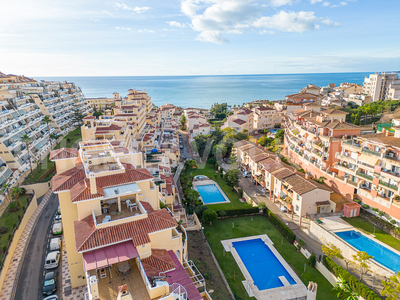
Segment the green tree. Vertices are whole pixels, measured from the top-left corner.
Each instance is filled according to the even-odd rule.
[[[265,136],[261,136],[257,141],[257,144],[259,144],[264,147],[267,147],[271,145],[271,144],[274,140],[273,138]]]
[[[10,187],[11,189],[11,184],[7,183],[5,183],[1,186],[0,193],[4,195],[6,202],[6,204],[10,202],[11,200],[11,194]]]
[[[28,157],[30,166],[31,174],[30,172],[32,179],[33,177],[33,172],[32,167],[31,156],[29,148],[29,144],[33,141],[32,140],[26,133],[25,135],[21,137],[21,142],[24,143],[27,149]]]
[[[85,117],[84,115],[78,106],[74,106],[76,107],[74,108],[72,118],[74,126],[81,126],[83,123],[83,118]]]
[[[279,131],[278,129],[275,135],[275,139],[279,140],[282,143],[284,139],[284,135],[285,131],[283,129],[279,129]]]
[[[186,128],[186,118],[184,114],[182,114],[180,120],[180,122],[182,130],[185,130]]]
[[[343,256],[340,249],[333,244],[331,243],[327,243],[327,245],[322,245],[322,251],[324,254],[325,255],[332,259],[336,258],[343,259]]]
[[[223,219],[226,215],[227,214],[225,210],[220,210],[219,213],[220,218],[221,216],[221,220],[223,220]]]
[[[232,190],[236,185],[236,187],[239,186],[239,171],[236,169],[232,169],[234,170],[229,170],[225,173],[224,178],[224,180],[228,186],[232,187]]]
[[[208,209],[204,211],[202,215],[204,221],[206,222],[210,222],[210,225],[212,225],[212,222],[216,220],[217,220],[218,215],[217,215],[216,211],[211,209]]]
[[[263,128],[263,134],[267,135],[269,132],[269,130],[265,128],[264,130]]]
[[[52,120],[49,116],[45,116],[42,121],[46,124],[48,130],[49,138],[50,145],[50,149],[52,149],[52,143],[50,135],[51,135],[50,128],[49,124],[53,121]]]
[[[386,300],[396,300],[400,299],[400,272],[397,272],[397,273],[389,278],[389,281],[382,281],[384,288],[381,292],[381,295],[387,297]]]
[[[190,200],[192,203],[193,208],[195,208],[195,203],[199,201],[200,195],[198,191],[193,189],[191,189],[188,194],[187,196],[188,200]]]
[[[17,203],[19,199],[19,196],[23,194],[23,189],[17,186],[15,186],[12,188],[11,195],[14,199]]]
[[[226,115],[228,113],[229,107],[227,103],[223,103],[219,104],[220,103],[214,103],[211,108],[210,111],[210,113],[214,115],[215,118],[217,118],[217,114],[225,114]],[[224,116],[222,119],[225,118]],[[222,115],[218,115],[220,116]]]
[[[358,300],[358,294],[352,290],[348,283],[340,276],[339,277],[338,282],[334,284],[334,286],[333,290],[337,292],[337,297],[342,300]]]
[[[375,258],[372,256],[363,251],[358,251],[356,255],[353,255],[353,259],[356,265],[357,263],[361,275],[360,276],[360,280],[364,279],[363,278],[363,275],[367,274],[370,270],[369,264],[369,260]]]

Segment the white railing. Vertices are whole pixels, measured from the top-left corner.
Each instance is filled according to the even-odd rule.
[[[177,299],[182,300],[187,300],[187,292],[186,290],[181,284],[177,283],[173,283],[170,287],[170,293],[175,296],[179,296],[178,297]]]

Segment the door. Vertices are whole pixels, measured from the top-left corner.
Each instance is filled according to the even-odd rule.
[[[350,218],[353,217],[353,209],[351,209],[350,212]]]
[[[317,214],[319,214],[321,209],[322,208],[318,206],[317,209]]]

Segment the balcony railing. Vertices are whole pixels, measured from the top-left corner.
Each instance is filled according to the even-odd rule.
[[[379,184],[385,186],[389,188],[397,191],[398,189],[399,188],[395,185],[390,184],[381,180],[380,179]]]
[[[358,171],[356,172],[357,176],[360,176],[371,181],[372,181],[373,177],[366,174],[362,173]]]
[[[374,156],[379,156],[380,158],[381,154],[381,153],[371,150],[367,148],[362,148],[362,152],[369,154],[376,155]]]
[[[345,144],[350,145],[354,147],[361,148],[361,144],[352,140],[346,140],[342,142]]]

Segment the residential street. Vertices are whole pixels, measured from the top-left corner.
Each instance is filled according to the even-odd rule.
[[[48,249],[50,239],[52,238],[51,229],[54,217],[57,211],[59,202],[57,194],[52,194],[46,206],[39,217],[27,246],[26,254],[22,265],[14,299],[17,300],[22,300],[43,299],[42,288],[44,280],[44,264]],[[57,282],[57,294],[60,300],[61,290],[61,265],[56,269],[50,270],[56,272]]]
[[[189,159],[193,157],[192,156],[189,148],[188,135],[186,132],[182,131],[180,131],[182,139],[183,150],[182,148],[181,151],[181,156],[183,156]]]

